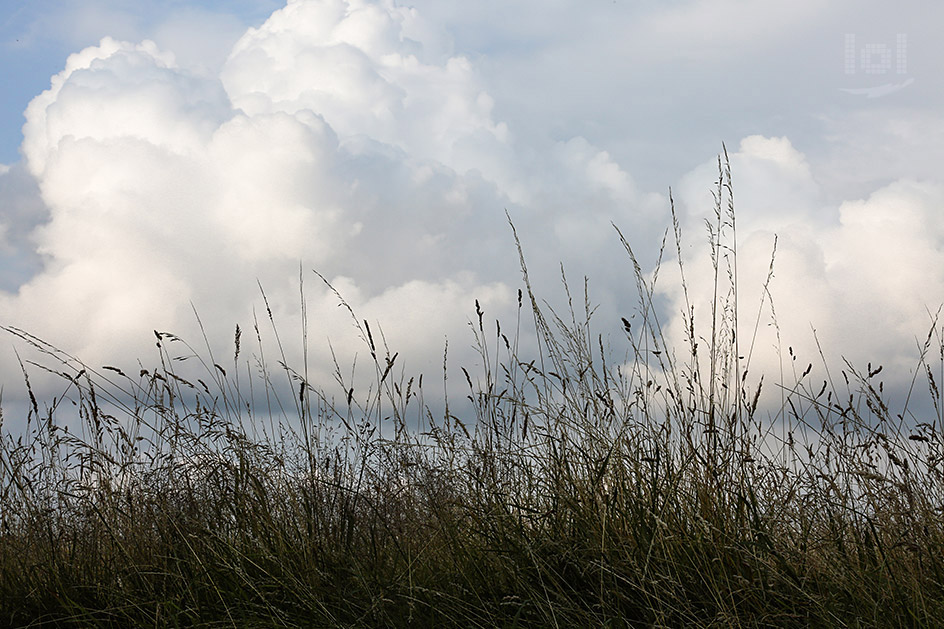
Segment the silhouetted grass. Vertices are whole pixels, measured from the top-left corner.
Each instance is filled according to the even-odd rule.
[[[170,333],[156,333],[161,366],[129,375],[112,366],[94,370],[20,329],[5,330],[45,353],[65,384],[65,392],[42,408],[33,396],[26,435],[1,434],[0,456],[0,626],[416,626],[420,627],[723,626],[939,626],[944,618],[944,549],[940,367],[924,360],[944,349],[935,318],[920,358],[935,414],[915,423],[887,409],[875,369],[843,371],[844,390],[808,385],[805,374],[785,386],[785,408],[773,418],[757,407],[761,383],[749,379],[736,336],[737,266],[729,166],[724,155],[710,232],[716,283],[708,337],[695,338],[694,311],[688,308],[689,346],[667,348],[652,298],[656,278],[645,276],[625,239],[641,301],[634,320],[601,322],[606,334],[623,333],[629,353],[617,360],[590,326],[593,312],[586,286],[576,306],[565,278],[569,309],[560,315],[537,301],[524,266],[518,319],[507,328],[488,320],[476,301],[473,325],[482,369],[446,375],[468,385],[469,413],[458,414],[456,400],[437,413],[423,402],[423,379],[407,379],[365,321],[358,324],[377,371],[372,386],[358,391],[338,367],[335,385],[320,388],[286,364],[279,339],[276,366],[267,363],[258,322],[254,357],[242,358],[242,330],[236,329],[232,367],[223,366]],[[176,367],[182,355],[206,362],[204,376],[185,376]],[[528,356],[518,347],[521,325],[533,325],[539,346]],[[65,409],[80,416],[81,430],[67,430],[57,418]],[[291,383],[289,397],[275,379]]]

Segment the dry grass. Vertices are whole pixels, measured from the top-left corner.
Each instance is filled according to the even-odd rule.
[[[0,434],[0,625],[7,626],[613,626],[937,626],[944,617],[944,537],[940,382],[925,357],[944,350],[935,319],[921,357],[935,414],[918,424],[888,410],[876,369],[843,371],[843,389],[808,387],[804,375],[784,385],[789,393],[782,416],[763,419],[757,405],[760,382],[750,384],[735,336],[737,304],[735,220],[727,160],[721,161],[715,213],[709,224],[716,281],[709,336],[682,348],[666,347],[652,296],[656,279],[645,276],[625,239],[641,298],[635,321],[603,322],[604,330],[626,335],[628,358],[617,361],[592,330],[590,296],[575,306],[566,282],[569,311],[561,316],[537,302],[522,258],[525,286],[519,297],[519,319],[508,329],[488,320],[477,304],[473,328],[482,359],[479,373],[448,374],[467,382],[471,414],[435,413],[422,400],[422,379],[407,379],[365,323],[360,328],[377,370],[372,387],[359,394],[338,368],[335,397],[283,363],[270,369],[256,324],[258,347],[252,359],[241,358],[241,332],[237,327],[230,369],[204,356],[206,371],[200,380],[177,373],[175,357],[199,355],[176,336],[156,332],[161,366],[130,376],[114,368],[91,369],[20,329],[5,330],[48,355],[67,390],[43,409],[33,399],[26,435]],[[518,330],[533,323],[539,343],[533,355],[521,356]],[[82,429],[67,431],[57,419],[65,408],[78,411]],[[288,399],[272,381],[287,376],[294,393]]]

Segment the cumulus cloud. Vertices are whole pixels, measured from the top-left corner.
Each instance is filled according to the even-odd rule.
[[[130,43],[108,38],[75,54],[27,109],[22,152],[48,214],[30,233],[43,267],[14,290],[0,294],[0,317],[61,345],[91,364],[123,363],[153,351],[152,328],[197,337],[191,303],[199,312],[217,346],[229,342],[233,324],[249,327],[259,297],[256,279],[263,285],[277,316],[287,320],[298,314],[298,265],[316,269],[332,281],[359,316],[380,322],[393,349],[413,358],[420,369],[440,363],[444,337],[465,337],[475,298],[494,316],[510,313],[515,303],[517,259],[504,213],[506,207],[550,235],[532,257],[552,261],[612,231],[605,214],[610,205],[631,205],[640,197],[630,177],[606,152],[579,138],[557,143],[547,154],[517,145],[507,126],[493,117],[493,101],[468,58],[427,51],[419,38],[431,30],[411,9],[359,0],[293,0],[237,42],[219,77],[178,64],[175,55],[152,42]],[[307,287],[315,356],[325,380],[330,380],[329,336],[341,357],[362,348],[334,294],[308,276]],[[8,359],[2,364],[4,380],[16,380],[17,367]],[[590,226],[579,225],[585,208]]]
[[[631,265],[623,257],[611,223],[630,237],[643,264],[654,263],[668,218],[668,196],[650,191],[672,181],[640,183],[614,148],[575,132],[566,133],[518,111],[512,122],[501,117],[505,95],[494,92],[486,58],[454,53],[448,37],[418,11],[387,0],[291,0],[265,22],[239,36],[224,61],[199,65],[200,50],[173,44],[185,30],[169,25],[161,44],[108,39],[74,54],[27,110],[21,163],[0,174],[0,195],[20,209],[0,217],[0,321],[28,329],[94,364],[126,364],[153,354],[153,328],[199,339],[190,303],[199,311],[216,352],[229,345],[235,323],[248,330],[260,310],[259,280],[278,321],[298,321],[299,263],[303,268],[314,374],[330,383],[329,337],[341,361],[363,349],[348,312],[309,270],[315,268],[333,283],[361,319],[379,322],[389,343],[416,370],[439,369],[445,336],[458,354],[471,343],[466,324],[477,298],[491,318],[513,313],[518,285],[517,253],[504,215],[507,208],[517,226],[541,296],[559,294],[557,262],[564,260],[571,278],[589,275],[600,326],[616,334],[636,303]],[[835,167],[807,157],[788,138],[750,135],[731,153],[738,224],[743,339],[750,338],[775,234],[779,237],[772,292],[781,338],[815,363],[811,324],[828,354],[907,366],[914,357],[912,338],[926,327],[925,302],[942,291],[942,232],[933,215],[944,196],[939,184],[896,177],[845,203],[819,179]],[[711,285],[702,219],[711,212],[716,161],[697,165],[673,187],[688,239],[683,254],[696,317],[703,324]],[[756,371],[780,370],[768,305],[752,360]],[[668,309],[670,337],[681,344],[681,296],[666,264],[659,287]],[[11,353],[0,356],[0,380],[13,383],[20,377]],[[669,15],[664,32],[688,32],[691,21]],[[575,59],[551,85],[560,86],[585,60]]]
[[[750,356],[752,373],[789,381],[796,376],[789,349],[798,357],[800,373],[810,362],[815,365],[814,378],[825,378],[829,367],[837,378],[845,357],[858,369],[883,364],[888,382],[900,390],[908,385],[916,366],[919,342],[923,342],[944,290],[944,230],[937,218],[944,203],[944,188],[940,184],[903,179],[880,188],[866,198],[835,204],[824,203],[823,194],[804,156],[785,138],[750,136],[730,155],[735,189],[740,353]],[[695,169],[679,188],[679,207],[687,211],[685,270],[691,302],[695,309],[696,333],[704,343],[710,336],[710,307],[714,283],[703,221],[713,199],[704,192],[709,173],[718,174],[716,160]],[[685,327],[681,314],[686,306],[677,276],[669,267],[660,285],[674,312],[669,337],[677,347],[684,347]],[[768,292],[763,291],[777,236],[774,269]],[[721,290],[726,291],[725,269],[722,265]],[[817,339],[825,353],[826,365],[820,358]]]
[[[376,3],[365,0],[327,0],[319,2],[291,1],[258,29],[251,29],[236,43],[221,76],[234,105],[248,114],[313,111],[325,117],[338,134],[345,137],[362,135],[402,149],[414,158],[435,160],[462,173],[475,169],[510,193],[514,181],[506,175],[512,160],[501,158],[510,136],[506,124],[492,120],[493,99],[479,82],[471,62],[463,56],[428,59],[420,42],[412,38],[426,29],[416,11],[387,2]]]

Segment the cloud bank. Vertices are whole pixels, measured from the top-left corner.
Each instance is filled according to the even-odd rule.
[[[934,314],[944,301],[944,226],[939,219],[944,202],[944,187],[938,182],[901,179],[876,190],[867,198],[842,202],[838,206],[824,202],[824,194],[803,154],[796,150],[787,138],[752,136],[742,140],[737,150],[730,153],[736,207],[738,298],[740,353],[751,357],[751,372],[790,384],[812,362],[814,379],[839,378],[843,357],[859,370],[884,364],[885,378],[900,402],[918,365],[919,351],[931,327]],[[708,242],[704,237],[683,255],[690,302],[695,306],[697,336],[710,339],[710,307],[714,283]],[[717,182],[718,162],[710,161],[692,171],[679,185],[679,206],[687,209],[687,234],[705,234],[704,220],[714,217],[691,209],[712,207],[714,200],[704,186],[712,173]],[[677,314],[686,310],[678,274],[669,268],[659,290]],[[685,325],[678,315],[670,323],[668,337],[676,347],[685,347]],[[726,284],[722,265],[722,288]]]
[[[631,237],[643,263],[653,264],[669,217],[667,195],[642,188],[611,150],[579,134],[540,136],[498,116],[502,95],[493,92],[477,58],[454,53],[440,26],[425,20],[422,12],[386,0],[294,0],[240,37],[218,73],[179,62],[174,53],[150,41],[128,42],[108,38],[73,55],[26,111],[22,162],[0,172],[0,193],[12,211],[0,216],[0,322],[27,329],[93,364],[125,365],[154,355],[152,329],[200,338],[192,307],[198,311],[216,352],[227,351],[235,324],[250,330],[263,286],[278,320],[296,321],[299,311],[299,264],[303,268],[316,376],[331,381],[330,338],[341,361],[364,349],[338,299],[309,272],[313,267],[329,279],[359,316],[381,324],[388,342],[417,371],[441,369],[444,340],[472,361],[468,325],[477,298],[490,317],[513,316],[521,281],[505,210],[515,220],[541,295],[560,295],[558,261],[564,261],[572,279],[588,274],[602,330],[618,338],[620,318],[636,306],[631,266],[621,253],[611,222]],[[869,195],[836,203],[808,158],[786,137],[749,135],[731,152],[738,220],[741,302],[749,339],[769,266],[774,233],[779,237],[772,288],[777,327],[765,305],[752,363],[757,371],[778,371],[775,331],[806,361],[817,362],[811,325],[828,355],[899,366],[905,374],[916,358],[914,338],[925,335],[929,316],[944,295],[944,223],[937,219],[944,200],[944,187],[932,178],[895,180],[875,185]],[[711,212],[717,161],[707,156],[673,187],[687,238],[683,252],[689,291],[701,322],[712,286],[702,220]],[[670,338],[682,346],[682,297],[667,265],[659,284]],[[704,5],[696,3],[691,14],[665,14],[656,20],[668,32],[685,31]],[[0,354],[0,378],[10,390],[21,377],[12,350]]]
[[[330,379],[327,337],[342,357],[363,349],[334,294],[312,280],[311,267],[328,277],[359,316],[382,324],[391,346],[423,367],[440,362],[446,336],[465,339],[475,299],[494,315],[508,314],[516,300],[516,254],[504,210],[529,211],[528,222],[552,234],[567,229],[570,206],[598,198],[596,211],[605,210],[602,200],[633,201],[635,193],[628,176],[602,152],[578,137],[545,157],[530,156],[491,115],[492,99],[464,57],[426,57],[416,13],[386,3],[294,1],[240,39],[217,79],[177,66],[174,55],[149,41],[136,44],[109,39],[69,57],[65,68],[28,107],[22,151],[48,213],[30,234],[43,267],[26,282],[0,295],[0,319],[48,339],[91,364],[121,364],[152,352],[152,328],[192,338],[199,335],[191,307],[196,308],[219,344],[230,341],[234,324],[250,328],[253,306],[260,306],[258,279],[279,316],[289,319],[299,311],[298,266],[307,273],[311,318],[323,379]],[[16,380],[18,368],[10,359],[2,363],[4,381]],[[555,190],[544,189],[545,168],[560,175]],[[555,195],[555,208],[522,202]],[[552,250],[535,257],[556,257]]]

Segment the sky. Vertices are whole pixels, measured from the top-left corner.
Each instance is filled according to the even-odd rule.
[[[521,274],[508,216],[515,224],[538,295],[561,306],[560,264],[575,288],[588,276],[598,330],[618,343],[621,323],[638,308],[632,267],[612,225],[628,237],[645,272],[653,272],[670,215],[670,188],[683,232],[682,254],[688,290],[703,335],[713,286],[706,231],[723,146],[730,156],[736,207],[740,336],[753,342],[751,370],[778,378],[787,346],[823,380],[827,366],[882,364],[890,394],[906,394],[934,314],[944,301],[944,81],[941,76],[943,5],[931,2],[674,0],[662,1],[244,0],[232,1],[6,0],[0,14],[0,325],[23,328],[89,363],[130,368],[155,362],[153,329],[208,343],[219,355],[231,351],[234,328],[252,329],[253,316],[264,312],[261,284],[293,358],[300,357],[299,268],[304,282],[313,378],[331,384],[333,351],[342,363],[365,351],[349,313],[313,271],[329,280],[361,320],[373,321],[410,372],[440,373],[445,339],[455,360],[475,362],[470,326],[477,299],[489,318],[514,319]],[[684,295],[669,263],[655,285],[669,343],[684,347]],[[0,379],[5,407],[26,396],[17,356],[30,352],[11,337],[0,342]],[[63,386],[36,375],[38,393],[55,396]],[[774,273],[765,293],[775,236]]]

